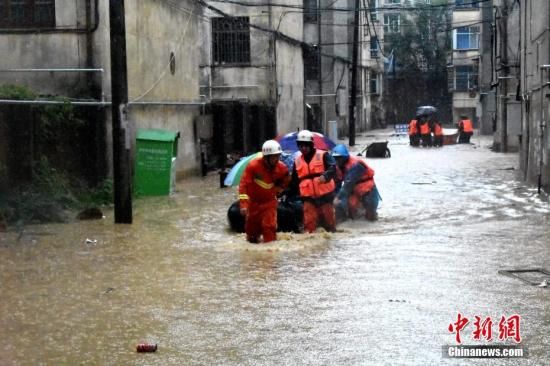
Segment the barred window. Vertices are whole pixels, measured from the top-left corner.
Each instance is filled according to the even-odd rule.
[[[218,17],[212,19],[213,58],[214,64],[235,64],[250,63],[250,34],[249,17]]]
[[[316,22],[318,19],[318,11],[317,0],[305,0],[303,1],[304,7],[304,22]]]
[[[55,0],[0,0],[0,28],[38,28],[55,27]]]
[[[304,47],[303,50],[304,66],[305,80],[317,80],[319,77],[318,73],[319,71],[318,67],[319,61],[319,54],[318,49],[315,45],[310,47]]]

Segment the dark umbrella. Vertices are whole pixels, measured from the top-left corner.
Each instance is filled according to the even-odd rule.
[[[434,106],[430,106],[426,105],[428,106],[420,106],[417,108],[416,115],[418,116],[425,115],[429,115],[433,114],[437,112],[437,110]]]

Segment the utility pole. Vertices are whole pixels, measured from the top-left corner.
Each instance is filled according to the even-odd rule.
[[[358,57],[358,49],[359,27],[359,16],[360,0],[355,0],[354,15],[354,21],[352,51],[352,67],[351,90],[351,99],[349,109],[349,146],[355,146],[355,115],[356,99],[357,79]]]
[[[111,73],[112,111],[113,166],[114,186],[114,206],[115,223],[132,223],[132,196],[129,153],[130,147],[130,140],[128,128],[127,108],[128,98],[127,73],[124,0],[109,0],[110,29]]]

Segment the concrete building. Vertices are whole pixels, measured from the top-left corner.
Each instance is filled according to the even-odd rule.
[[[111,113],[110,109],[111,87],[109,4],[108,0],[56,0],[26,1],[0,0],[0,55],[0,85],[15,85],[27,87],[40,97],[65,97],[65,102],[86,109],[83,113],[91,127],[86,139],[94,142],[92,148],[80,153],[94,156],[93,167],[83,167],[93,174],[108,174],[112,167],[111,146]],[[199,78],[198,25],[203,9],[191,0],[176,1],[126,0],[125,4],[129,106],[129,142],[132,146],[137,128],[160,128],[180,132],[177,162],[178,177],[196,173],[199,169],[199,153],[196,134],[198,117],[203,103],[199,99]],[[7,171],[12,171],[8,150],[17,148],[21,141],[15,141],[9,114],[3,108],[0,125],[1,167]],[[23,100],[18,108],[28,108],[35,100]],[[32,156],[19,156],[22,161]],[[26,155],[32,152],[19,150]],[[2,101],[4,108],[8,102]]]
[[[452,51],[448,66],[448,76],[449,90],[452,94],[452,118],[455,123],[463,116],[473,121],[475,129],[479,127],[481,115],[479,82],[480,44],[482,16],[479,2],[474,2],[467,0],[453,0],[448,3],[452,8]]]
[[[372,11],[361,13],[361,51],[362,81],[362,88],[361,102],[363,121],[363,125],[366,130],[385,126],[384,114],[385,115],[383,99],[384,91],[384,59],[382,50],[383,44],[383,26],[380,26],[380,13],[376,8],[378,7],[377,0],[370,0],[366,4]]]
[[[511,152],[517,152],[519,148],[521,131],[521,99],[518,93],[520,78],[520,64],[519,33],[519,5],[516,1],[500,0],[493,0],[495,15],[495,31],[494,35],[495,43],[495,53],[493,61],[492,85],[496,93],[495,106],[495,116],[494,147],[496,151]]]
[[[521,105],[521,132],[519,136],[520,162],[520,167],[524,177],[527,181],[537,184],[540,190],[550,191],[550,139],[547,127],[550,114],[549,88],[550,84],[550,2],[528,1],[515,2],[507,1],[507,13],[509,18],[513,17],[517,12],[519,19],[519,27],[508,27],[509,38],[514,34],[520,38],[513,49],[519,49],[518,61],[520,66],[519,81],[520,79],[519,98]],[[512,58],[508,63],[514,62]],[[511,116],[508,114],[508,122]]]
[[[202,139],[204,150],[218,158],[217,165],[223,165],[226,155],[233,152],[241,154],[258,151],[264,141],[281,134],[304,128],[304,76],[302,56],[303,16],[301,12],[290,11],[285,5],[291,6],[302,5],[295,0],[282,0],[274,6],[251,3],[234,4],[217,2],[209,2],[201,26],[201,44],[196,47],[201,49],[200,80],[201,94],[207,103]]]

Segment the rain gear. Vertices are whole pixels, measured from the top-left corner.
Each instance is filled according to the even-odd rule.
[[[464,119],[459,122],[459,143],[468,143],[470,142],[470,138],[473,134],[473,125],[471,120],[467,119]]]
[[[328,152],[321,150],[314,149],[306,156],[300,154],[295,160],[292,176],[291,190],[292,194],[299,194],[304,203],[304,229],[308,232],[312,232],[316,230],[319,221],[327,231],[335,231],[336,219],[333,204],[334,192],[335,186],[334,179],[336,172],[336,164],[332,156]],[[324,175],[325,183],[319,183],[319,177]]]
[[[260,235],[263,235],[263,241],[266,242],[276,240],[277,219],[277,194],[287,187],[290,179],[286,165],[279,161],[272,169],[263,158],[256,158],[247,166],[245,170],[239,186],[239,193],[240,209],[244,208],[248,209],[245,225],[245,231],[247,235],[247,240],[253,242],[258,242]]]
[[[348,214],[353,218],[356,214],[360,203],[362,203],[365,209],[365,217],[370,220],[376,219],[379,199],[379,195],[374,182],[374,170],[368,166],[365,161],[354,156],[350,156],[343,167],[337,166],[337,174],[341,187],[337,195],[338,202],[337,210],[341,216]]]

